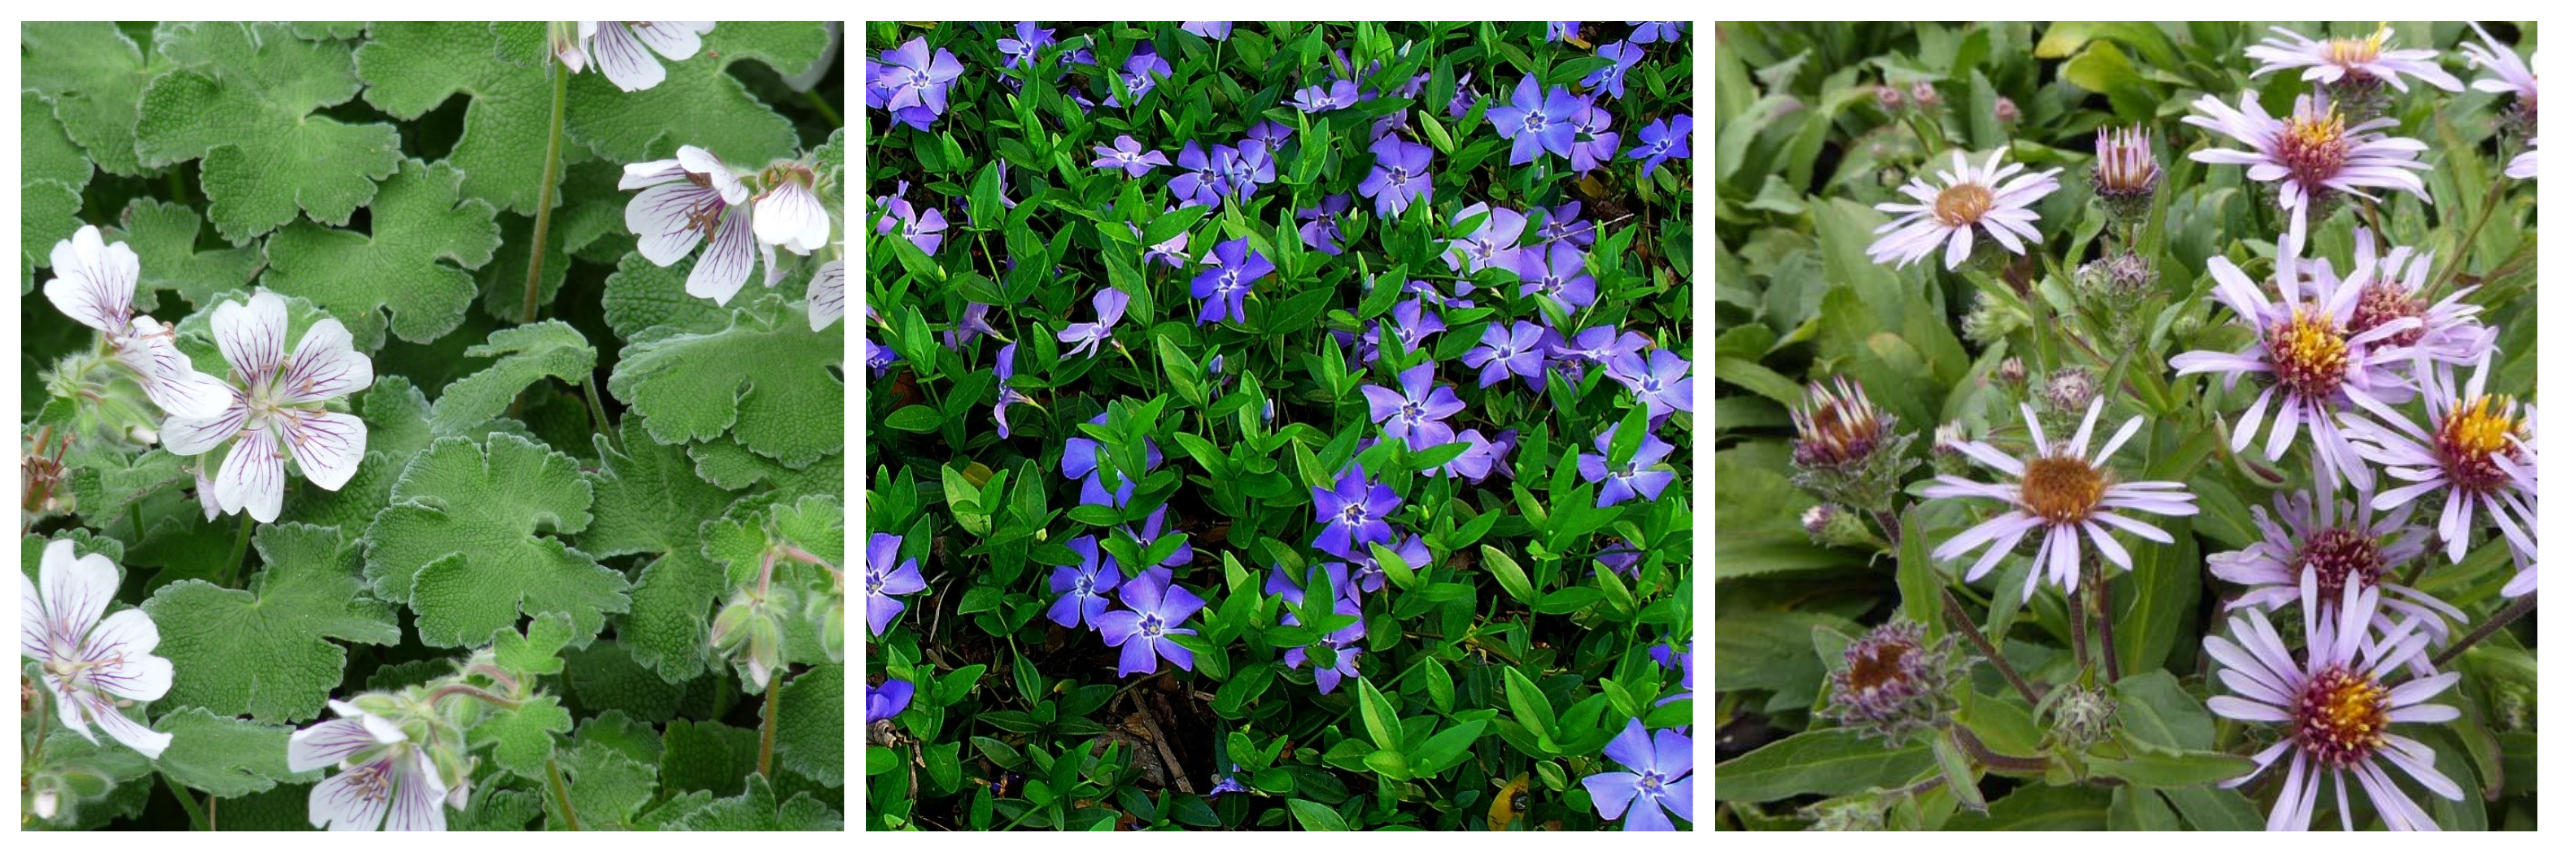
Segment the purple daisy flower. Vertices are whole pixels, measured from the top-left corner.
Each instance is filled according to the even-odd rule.
[[[1667,486],[1676,480],[1676,474],[1663,464],[1673,450],[1671,446],[1657,439],[1649,432],[1643,433],[1637,450],[1624,468],[1611,470],[1608,466],[1609,453],[1618,427],[1612,426],[1597,438],[1597,454],[1581,454],[1578,459],[1579,473],[1586,482],[1603,484],[1595,506],[1606,507],[1641,496],[1647,500],[1657,499]]]
[[[1569,157],[1574,139],[1571,117],[1588,104],[1587,99],[1572,94],[1565,87],[1555,86],[1541,94],[1536,76],[1528,75],[1518,84],[1510,104],[1492,108],[1485,113],[1502,138],[1514,140],[1509,164],[1518,165],[1528,163],[1548,153]]]
[[[1112,330],[1121,319],[1130,301],[1130,295],[1115,288],[1106,287],[1096,293],[1092,301],[1097,314],[1097,322],[1070,324],[1059,333],[1059,342],[1075,344],[1060,357],[1070,358],[1094,353],[1102,342],[1109,340]]]
[[[903,542],[903,536],[876,532],[869,538],[866,568],[867,620],[872,636],[881,636],[905,608],[904,604],[893,596],[915,593],[926,589],[926,584],[919,570],[919,560],[912,557],[901,562],[897,560]]]
[[[1082,625],[1097,629],[1108,608],[1108,600],[1105,595],[1121,583],[1120,568],[1116,559],[1102,553],[1095,538],[1081,535],[1067,544],[1082,560],[1077,566],[1055,566],[1050,579],[1051,590],[1062,594],[1047,612],[1047,617],[1061,626],[1072,629]]]
[[[1612,97],[1624,99],[1624,80],[1631,67],[1644,56],[1643,50],[1631,43],[1622,41],[1598,47],[1594,52],[1596,56],[1610,60],[1611,64],[1589,74],[1580,81],[1581,85],[1595,93],[1605,91]]]
[[[1314,250],[1334,255],[1344,254],[1339,242],[1342,236],[1339,224],[1339,216],[1348,209],[1350,202],[1349,194],[1337,194],[1327,195],[1316,207],[1300,209],[1296,217],[1303,223],[1298,231],[1305,244]]]
[[[2105,558],[2127,572],[2134,568],[2131,553],[2103,528],[2109,527],[2162,544],[2174,544],[2170,533],[2124,514],[2128,509],[2172,517],[2196,515],[2195,497],[2176,481],[2118,481],[2103,464],[2132,438],[2145,419],[2136,413],[2092,456],[2088,450],[2105,403],[2102,396],[2093,398],[2077,432],[2067,444],[2049,443],[2033,408],[2020,404],[2037,454],[2023,461],[1980,441],[1952,442],[1958,451],[1989,468],[2019,478],[2016,484],[1986,484],[1944,475],[1921,489],[1927,498],[1988,498],[2008,503],[2012,509],[1946,540],[1930,553],[1935,560],[1952,560],[1990,543],[1992,548],[1964,575],[1967,583],[1980,579],[2034,530],[2047,531],[2026,579],[2030,592],[2041,579],[2075,594],[2080,577],[2081,536],[2085,536]]]
[[[1487,328],[1477,347],[1461,357],[1467,366],[1482,370],[1478,387],[1488,387],[1504,378],[1519,377],[1537,391],[1542,392],[1545,380],[1545,350],[1542,344],[1548,330],[1530,321],[1514,321],[1508,328],[1496,323]]]
[[[2416,371],[2429,424],[2420,426],[2386,407],[2376,411],[2388,426],[2351,414],[2342,417],[2358,453],[2406,484],[2382,492],[2373,498],[2374,508],[2391,511],[2438,490],[2444,491],[2443,510],[2435,527],[2454,563],[2466,558],[2476,517],[2483,509],[2503,534],[2519,572],[2501,592],[2509,598],[2537,591],[2537,468],[2536,407],[2525,404],[2519,418],[2515,396],[2486,392],[2492,358],[2483,357],[2472,372],[2466,387],[2456,386],[2450,366],[2434,366]]]
[[[2237,551],[2226,551],[2206,557],[2213,575],[2248,591],[2224,603],[2224,609],[2263,608],[2276,611],[2300,599],[2299,570],[2315,570],[2320,598],[2331,603],[2343,601],[2343,584],[2352,576],[2370,589],[2378,586],[2380,603],[2401,619],[2415,620],[2438,643],[2449,640],[2450,628],[2444,617],[2467,623],[2468,617],[2459,609],[2391,579],[2397,569],[2430,548],[2423,530],[2407,525],[2415,505],[2405,503],[2376,521],[2370,492],[2358,492],[2351,506],[2338,502],[2333,478],[2314,468],[2314,491],[2273,494],[2276,517],[2270,517],[2262,506],[2251,508],[2263,539]]]
[[[1670,159],[1690,159],[1689,139],[1692,129],[1692,118],[1683,114],[1672,116],[1666,121],[1658,118],[1637,132],[1639,144],[1624,151],[1623,158],[1642,161],[1642,176],[1649,179],[1658,166]]]
[[[1366,545],[1390,541],[1393,532],[1384,519],[1402,505],[1402,498],[1389,486],[1367,480],[1362,465],[1355,463],[1340,474],[1331,490],[1316,488],[1312,490],[1316,519],[1324,525],[1315,541],[1316,548],[1349,560],[1365,554]]]
[[[1432,177],[1428,172],[1434,151],[1426,145],[1390,137],[1376,141],[1369,150],[1377,157],[1372,172],[1357,186],[1360,196],[1375,199],[1379,217],[1384,218],[1398,216],[1416,200],[1428,203],[1432,195]]]
[[[1450,388],[1434,385],[1435,364],[1423,361],[1398,375],[1399,389],[1363,384],[1361,391],[1369,401],[1372,421],[1381,424],[1384,436],[1403,440],[1411,450],[1420,451],[1446,443],[1454,438],[1454,431],[1444,422],[1447,418],[1464,409],[1465,405]]]
[[[2224,134],[2246,145],[2248,150],[2213,148],[2196,151],[2189,157],[2201,163],[2247,166],[2249,179],[2277,183],[2277,206],[2291,213],[2287,237],[2296,243],[2307,242],[2307,212],[2323,200],[2343,194],[2371,197],[2360,188],[2371,187],[2403,190],[2431,203],[2422,180],[2413,171],[2432,167],[2416,159],[2428,146],[2416,139],[2381,136],[2378,131],[2398,126],[2394,119],[2378,119],[2350,126],[2323,91],[2299,96],[2291,116],[2276,121],[2260,105],[2257,91],[2244,91],[2237,110],[2208,94],[2196,100],[2184,122]]]
[[[1094,146],[1095,158],[1094,168],[1123,170],[1128,177],[1140,177],[1155,168],[1171,166],[1170,161],[1159,151],[1147,149],[1131,136],[1123,134],[1116,139],[1113,146]]]
[[[1608,744],[1604,752],[1628,771],[1594,774],[1582,780],[1600,814],[1607,819],[1625,818],[1624,831],[1678,831],[1664,813],[1665,809],[1693,823],[1693,745],[1691,739],[1672,730],[1647,733],[1640,719],[1629,719],[1624,730]]]
[[[1198,633],[1179,626],[1205,606],[1204,600],[1171,581],[1169,571],[1157,570],[1139,574],[1120,588],[1121,604],[1129,609],[1104,612],[1095,624],[1108,645],[1122,649],[1117,673],[1124,678],[1133,673],[1155,673],[1159,657],[1188,672],[1193,666],[1193,653],[1172,640],[1170,635]]]
[[[1252,282],[1276,270],[1270,261],[1251,249],[1245,239],[1235,239],[1219,243],[1210,257],[1202,260],[1203,271],[1193,281],[1192,295],[1205,301],[1202,310],[1195,322],[1200,325],[1222,322],[1230,318],[1239,323],[1245,321],[1244,298],[1251,289]]]
[[[2289,29],[2277,25],[2269,28],[2275,34],[2244,51],[2247,56],[2263,64],[2250,74],[2251,79],[2291,68],[2302,68],[2304,82],[2329,85],[2382,82],[2403,93],[2409,90],[2401,75],[2413,77],[2448,92],[2460,93],[2466,88],[2436,62],[2437,50],[2385,49],[2392,32],[2388,25],[2363,38],[2311,39]]]

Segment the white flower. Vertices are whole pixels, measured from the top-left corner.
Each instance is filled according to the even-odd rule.
[[[288,741],[288,768],[295,773],[333,766],[343,771],[319,783],[310,792],[307,816],[312,826],[334,830],[443,831],[447,828],[443,810],[452,792],[427,753],[390,722],[343,701],[331,700],[328,705],[340,717],[296,731]]]
[[[2371,131],[2397,126],[2396,120],[2378,119],[2349,127],[2325,96],[2302,95],[2290,117],[2276,121],[2259,105],[2257,92],[2245,91],[2237,111],[2210,94],[2192,103],[2199,115],[2188,115],[2183,121],[2230,136],[2247,145],[2250,150],[2207,148],[2190,155],[2197,162],[2248,166],[2248,179],[2279,184],[2277,206],[2292,213],[2287,234],[2295,243],[2306,243],[2306,215],[2312,204],[2334,191],[2372,199],[2361,187],[2383,187],[2411,192],[2431,203],[2422,181],[2412,170],[2432,168],[2414,158],[2427,147],[2415,139],[2385,137]]]
[[[174,331],[150,317],[133,314],[133,301],[139,278],[139,258],[125,243],[105,244],[97,227],[83,225],[71,239],[56,242],[51,252],[50,266],[56,276],[44,283],[44,294],[65,316],[105,334],[120,365],[132,373],[153,403],[173,416],[209,416],[228,404],[229,397],[219,380],[196,371],[174,344]]]
[[[707,150],[688,145],[680,148],[675,159],[628,164],[619,188],[641,190],[626,207],[626,226],[638,236],[641,254],[657,266],[670,266],[693,251],[708,236],[710,243],[687,278],[686,293],[725,305],[745,283],[755,265],[753,210],[747,203],[749,191],[736,172]],[[768,287],[773,272],[767,248]]]
[[[1996,541],[1963,578],[1969,583],[1986,574],[2032,532],[2046,530],[2025,586],[2031,592],[2041,578],[2074,594],[2080,577],[2082,534],[2103,558],[2128,572],[2134,567],[2130,553],[2103,528],[2109,527],[2162,544],[2173,544],[2173,537],[2163,529],[2122,514],[2133,510],[2168,516],[2196,515],[2195,497],[2176,481],[2117,481],[2112,471],[2101,466],[2134,435],[2145,419],[2138,414],[2127,420],[2095,455],[2088,453],[2105,398],[2095,397],[2069,444],[2050,444],[2033,410],[2020,404],[2037,454],[2023,461],[1982,442],[1956,442],[1956,448],[1979,463],[2019,479],[2015,484],[1987,484],[1944,475],[1920,490],[1928,498],[1989,498],[2009,504],[2013,509],[1952,537],[1932,551],[1931,558],[1948,561]]]
[[[755,237],[762,243],[778,247],[799,255],[806,255],[826,243],[833,222],[811,185],[814,177],[807,168],[796,164],[789,164],[767,174],[775,175],[772,185],[753,202]]]
[[[1953,155],[1953,173],[1938,172],[1943,187],[1933,187],[1915,177],[1901,191],[1920,203],[1883,203],[1876,208],[1903,216],[1876,229],[1877,234],[1891,233],[1868,246],[1868,253],[1878,264],[1889,260],[1902,267],[1945,245],[1945,267],[1951,271],[1971,255],[1974,225],[2014,254],[2024,255],[2024,242],[2041,242],[2042,237],[2032,223],[2040,217],[2027,206],[2056,190],[2058,169],[2022,175],[2023,164],[1998,165],[2007,148],[1994,150],[1979,169],[1968,168],[1962,153]]]
[[[2367,37],[2314,40],[2278,25],[2269,29],[2283,38],[2270,37],[2245,51],[2246,55],[2264,64],[2251,74],[2252,79],[2289,68],[2304,68],[2303,79],[2308,82],[2326,84],[2377,79],[2404,93],[2408,87],[2399,75],[2406,74],[2450,92],[2463,92],[2463,85],[2434,62],[2437,50],[2384,50],[2392,31],[2387,25]]]
[[[844,282],[843,263],[840,259],[826,262],[819,267],[811,279],[807,293],[807,311],[812,331],[822,331],[842,318],[844,314]]]
[[[700,34],[713,31],[715,21],[578,21],[575,42],[554,44],[555,53],[571,74],[582,71],[590,55],[607,79],[624,92],[647,90],[665,80],[665,69],[649,52],[653,50],[672,62],[691,58],[701,47]]]
[[[281,508],[287,455],[299,464],[305,479],[335,492],[351,478],[366,452],[367,426],[357,416],[323,409],[324,402],[371,386],[374,377],[370,358],[353,350],[350,333],[335,319],[321,319],[306,331],[288,359],[284,352],[288,312],[284,299],[261,288],[246,304],[227,302],[215,309],[211,322],[214,338],[231,370],[231,403],[216,415],[205,418],[170,418],[162,428],[165,449],[180,456],[205,454],[229,443],[231,450],[208,483],[206,459],[197,465],[198,490],[209,517],[245,510],[259,522],[272,522]]]
[[[101,620],[119,585],[119,571],[108,557],[94,553],[76,558],[72,541],[55,539],[46,546],[39,565],[40,584],[21,573],[21,656],[40,662],[43,682],[52,695],[62,725],[93,743],[98,740],[88,727],[93,722],[111,738],[155,760],[173,739],[169,734],[153,731],[122,714],[119,706],[159,699],[170,689],[174,669],[167,659],[150,654],[161,640],[154,621],[141,609],[127,609]]]

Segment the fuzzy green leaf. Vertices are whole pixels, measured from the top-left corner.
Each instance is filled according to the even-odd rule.
[[[845,669],[838,665],[823,665],[810,669],[783,685],[780,701],[781,713],[775,737],[775,757],[784,767],[832,788],[844,784],[844,735]]]
[[[401,634],[388,607],[362,595],[356,551],[335,529],[288,522],[260,527],[252,540],[265,567],[248,591],[227,589],[196,579],[164,586],[141,606],[158,626],[162,640],[156,653],[170,660],[176,672],[169,693],[161,700],[173,706],[197,706],[222,715],[246,714],[261,721],[298,722],[318,718],[325,702],[343,680],[347,652],[331,640],[381,645],[397,644]]]
[[[573,721],[556,696],[540,696],[526,701],[516,709],[499,711],[473,729],[475,735],[486,735],[496,743],[491,756],[499,767],[529,780],[542,781],[547,779],[547,769],[558,745],[554,735],[569,732]]]
[[[660,445],[646,439],[638,426],[625,422],[622,437],[626,454],[597,439],[601,467],[594,476],[594,521],[577,540],[581,548],[600,558],[642,553],[658,555],[640,570],[628,613],[615,620],[617,635],[639,664],[657,670],[671,682],[685,681],[705,671],[708,651],[708,622],[713,602],[724,587],[722,569],[702,554],[700,529],[705,520],[719,517],[733,498],[731,493],[698,477],[681,447]]]
[[[499,632],[493,650],[497,666],[519,673],[535,675],[561,673],[562,665],[559,655],[572,639],[570,619],[560,613],[543,613],[534,618],[527,630],[521,633],[510,630]]]
[[[117,175],[138,175],[143,169],[135,154],[138,111],[145,86],[165,67],[109,21],[31,21],[21,23],[21,88],[43,96],[70,139],[80,145],[99,169]]]
[[[788,76],[806,68],[824,56],[830,39],[823,25],[815,22],[769,22],[725,21],[701,37],[702,51],[688,60],[664,63],[666,78],[656,86],[637,92],[622,92],[600,73],[579,74],[570,81],[567,138],[609,161],[627,163],[673,156],[679,144],[703,147],[737,168],[759,169],[770,160],[795,155],[800,145],[792,124],[759,101],[726,68],[740,61],[756,60]]]
[[[400,136],[389,124],[347,124],[314,112],[352,100],[361,88],[347,45],[298,39],[281,23],[190,22],[164,25],[157,35],[157,53],[177,69],[154,79],[143,89],[135,138],[141,165],[156,168],[202,157],[201,180],[217,230],[235,246],[293,221],[298,211],[321,223],[343,224],[376,194],[375,182],[400,168]]]
[[[663,444],[709,440],[732,432],[741,446],[789,464],[800,464],[843,449],[844,387],[834,370],[842,364],[845,323],[812,333],[802,309],[768,298],[733,311],[728,326],[713,333],[689,333],[661,327],[640,334],[621,354],[608,387],[644,418],[651,437]]]
[[[618,572],[542,533],[575,534],[589,524],[593,490],[572,458],[524,438],[501,434],[488,437],[485,448],[461,437],[441,439],[411,462],[393,488],[392,501],[367,530],[366,577],[386,600],[407,603],[417,615],[421,642],[440,647],[479,645],[517,621],[520,613],[560,612],[571,617],[573,645],[584,645],[603,628],[603,614],[626,611],[628,581]]]
[[[367,42],[353,53],[357,74],[366,82],[365,101],[399,119],[415,119],[460,94],[471,99],[462,119],[462,132],[446,161],[464,173],[461,191],[468,197],[485,200],[499,208],[529,215],[535,212],[543,174],[552,96],[545,63],[514,63],[500,57],[495,26],[488,22],[385,22],[372,27]]]
[[[217,715],[204,709],[190,707],[164,714],[151,726],[171,736],[170,746],[155,761],[158,769],[184,786],[218,797],[238,797],[272,789],[280,782],[317,782],[321,774],[316,770],[298,774],[290,772],[286,761],[287,742],[293,730],[291,726],[261,723]]]
[[[108,229],[103,238],[110,243],[124,241],[135,253],[140,263],[140,283],[136,298],[136,306],[157,305],[157,291],[172,290],[200,311],[209,307],[212,296],[246,289],[264,259],[259,245],[201,250],[196,246],[203,229],[203,218],[191,207],[148,198],[136,198],[128,202],[120,218],[120,227]],[[151,291],[150,299],[139,291]]]
[[[280,293],[306,297],[345,323],[361,348],[376,349],[383,344],[385,326],[402,340],[425,344],[455,330],[478,290],[468,271],[489,263],[500,238],[489,203],[459,196],[462,174],[449,163],[425,164],[411,159],[400,164],[371,206],[371,235],[294,222],[267,241],[265,284]]]
[[[683,831],[835,831],[842,829],[842,817],[834,809],[805,791],[797,792],[786,802],[779,803],[769,780],[760,773],[746,778],[744,791],[737,796],[713,801],[692,810],[667,823],[665,829]]]
[[[590,381],[598,355],[577,330],[564,321],[556,319],[494,331],[485,343],[465,350],[466,358],[496,358],[495,362],[483,370],[450,383],[436,402],[433,424],[437,433],[453,434],[503,414],[509,404],[528,387],[547,378],[559,378],[575,385]]]
[[[686,294],[684,284],[695,261],[691,256],[670,267],[658,267],[634,250],[619,259],[617,271],[607,277],[603,299],[605,321],[623,341],[633,341],[643,332],[662,325],[686,332],[711,333],[728,326],[729,311],[708,300]]]

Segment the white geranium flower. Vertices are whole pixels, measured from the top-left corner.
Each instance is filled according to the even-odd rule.
[[[288,767],[295,773],[334,766],[342,771],[316,785],[309,794],[308,817],[312,827],[346,831],[443,831],[447,828],[444,810],[452,792],[430,757],[396,725],[346,702],[331,699],[328,706],[340,717],[296,731],[288,741]]]
[[[714,30],[715,21],[576,21],[577,34],[574,42],[555,42],[553,50],[570,73],[582,72],[590,56],[609,81],[624,92],[646,90],[665,80],[665,69],[650,50],[672,62],[688,59],[701,49],[700,34]]]
[[[641,190],[626,207],[626,226],[638,236],[641,255],[663,268],[692,253],[707,237],[710,243],[687,278],[686,293],[725,305],[745,283],[756,262],[754,242],[756,208],[748,205],[749,191],[737,173],[709,151],[689,145],[681,147],[675,159],[628,164],[619,188]],[[767,248],[768,287],[772,271]]]
[[[122,714],[119,706],[160,699],[172,685],[173,667],[167,659],[151,654],[161,640],[154,621],[141,609],[126,609],[100,620],[118,587],[119,573],[111,559],[97,553],[75,558],[70,540],[54,540],[45,547],[39,567],[40,582],[21,577],[21,654],[41,664],[42,678],[64,726],[95,744],[97,738],[88,728],[93,722],[113,739],[155,760],[172,740],[172,735],[154,731]]]
[[[212,479],[205,475],[210,456],[197,465],[197,480],[208,518],[247,510],[258,522],[272,522],[281,508],[287,455],[299,464],[305,479],[335,492],[351,478],[366,452],[367,427],[357,416],[323,409],[324,402],[371,386],[374,377],[370,358],[353,350],[351,335],[337,319],[322,319],[306,331],[288,359],[284,349],[287,326],[286,301],[262,288],[244,305],[234,300],[216,308],[211,321],[214,338],[231,370],[230,404],[211,418],[170,418],[160,434],[169,452],[184,456],[205,454],[229,443],[231,450]]]
[[[139,279],[139,258],[125,243],[105,244],[97,227],[83,225],[71,239],[56,242],[49,261],[56,276],[42,287],[46,296],[65,316],[105,334],[119,364],[133,374],[153,403],[171,415],[199,417],[213,415],[229,403],[229,396],[219,380],[196,371],[174,345],[174,330],[147,316],[135,316],[132,305]]]
[[[821,265],[811,279],[807,294],[807,311],[812,331],[822,331],[842,318],[844,314],[844,284],[843,261],[833,260]]]
[[[832,220],[812,186],[814,177],[807,167],[796,164],[786,164],[769,173],[775,176],[771,187],[754,200],[754,230],[758,241],[801,255],[806,255],[825,244],[832,228]]]

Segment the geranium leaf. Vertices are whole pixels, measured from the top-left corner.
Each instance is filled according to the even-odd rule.
[[[834,809],[805,791],[797,792],[786,802],[777,803],[771,783],[761,774],[747,776],[744,792],[737,796],[712,801],[670,821],[665,828],[689,831],[835,831],[842,828],[842,817]]]
[[[518,436],[495,434],[483,446],[462,438],[442,438],[412,461],[392,488],[392,502],[367,529],[366,577],[386,600],[406,603],[418,616],[419,640],[434,647],[477,645],[516,623],[519,613],[561,612],[571,617],[573,645],[583,646],[603,628],[603,614],[625,612],[629,602],[624,576],[543,532],[569,536],[588,525],[593,490],[570,457]]]
[[[238,245],[292,221],[298,211],[321,223],[343,224],[377,192],[375,182],[399,169],[400,132],[389,124],[347,124],[313,112],[353,100],[361,87],[347,45],[296,39],[282,23],[191,22],[165,25],[157,35],[157,53],[177,69],[153,79],[143,90],[135,139],[142,166],[158,168],[202,157],[202,188],[211,201],[210,217],[223,237]]]
[[[637,663],[659,671],[669,682],[687,681],[706,670],[710,607],[724,586],[722,569],[702,555],[700,529],[705,519],[718,518],[734,497],[731,492],[698,478],[681,446],[660,445],[647,439],[636,425],[625,423],[622,436],[625,453],[597,439],[601,466],[594,476],[594,521],[577,541],[583,549],[601,558],[640,553],[658,555],[642,568],[633,587],[629,612],[615,620],[617,635]]]
[[[110,243],[124,241],[136,254],[142,271],[136,298],[137,307],[157,304],[157,291],[172,290],[198,310],[209,308],[213,295],[246,289],[264,259],[259,245],[201,250],[196,246],[203,230],[203,218],[191,207],[147,198],[135,198],[127,204],[116,228],[108,228],[103,238]]]
[[[701,36],[702,52],[691,60],[667,64],[665,81],[643,91],[623,92],[601,74],[580,74],[569,82],[568,138],[606,160],[623,163],[674,156],[677,146],[691,144],[708,150],[736,167],[755,169],[772,159],[791,156],[801,147],[792,124],[755,98],[739,80],[727,73],[728,66],[747,59],[760,62],[787,76],[805,69],[824,55],[830,40],[824,25],[813,22],[769,22],[727,21]]]
[[[426,164],[411,159],[401,164],[372,203],[370,235],[302,222],[286,227],[267,241],[265,284],[280,293],[307,297],[346,324],[360,348],[377,349],[383,344],[385,326],[402,340],[424,343],[454,331],[478,290],[469,272],[489,262],[500,239],[490,204],[458,195],[463,174],[448,163]]]
[[[287,523],[260,526],[252,541],[265,567],[248,590],[227,589],[196,579],[165,586],[141,605],[158,626],[162,640],[156,653],[170,660],[176,674],[162,702],[273,722],[299,722],[317,718],[344,675],[347,652],[332,640],[379,645],[397,644],[401,634],[388,606],[363,595],[355,549],[336,528]]]
[[[548,378],[558,378],[575,385],[592,381],[597,353],[580,332],[564,321],[554,319],[492,332],[485,343],[465,350],[465,357],[497,359],[489,367],[450,383],[436,402],[433,425],[437,433],[452,434],[505,413],[508,405],[529,386]]]
[[[22,65],[21,88],[44,97],[70,139],[80,145],[99,169],[117,175],[138,175],[144,170],[136,155],[136,126],[143,89],[166,66],[108,21],[30,21],[21,24]]]
[[[270,790],[281,782],[310,782],[319,779],[319,771],[291,773],[286,762],[287,742],[293,730],[290,726],[262,723],[214,714],[201,708],[187,707],[163,715],[151,724],[154,729],[171,735],[171,743],[155,762],[157,769],[190,788],[218,797],[239,797]]]
[[[533,215],[541,188],[552,97],[545,63],[514,63],[500,57],[496,25],[486,22],[384,22],[373,26],[365,44],[353,53],[357,73],[367,85],[363,100],[398,119],[414,120],[459,94],[471,99],[462,121],[463,130],[446,161],[463,172],[462,193],[514,212]]]
[[[784,767],[832,788],[843,785],[845,669],[838,665],[820,665],[805,672],[783,685],[778,728],[775,735],[774,756]]]
[[[813,333],[801,308],[768,298],[733,311],[726,327],[714,333],[689,333],[663,327],[639,334],[622,352],[608,388],[644,418],[648,433],[659,443],[701,441],[732,433],[743,447],[790,464],[800,464],[843,449],[843,383],[834,370],[842,362],[844,323]]]

